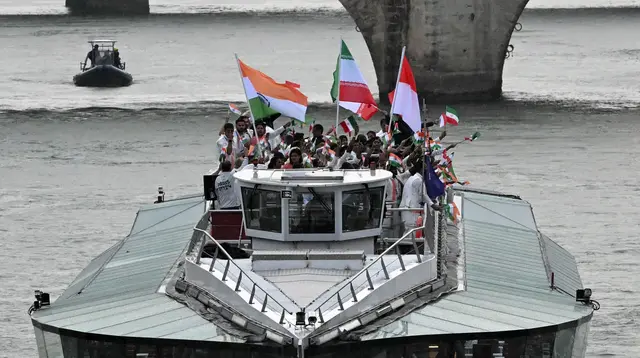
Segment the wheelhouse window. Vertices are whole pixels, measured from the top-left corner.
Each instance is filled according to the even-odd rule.
[[[281,214],[281,199],[279,191],[265,190],[257,188],[245,187],[241,188],[245,222],[247,228],[252,229],[277,233],[282,233]]]
[[[349,232],[379,228],[381,224],[381,218],[384,201],[384,187],[368,188],[342,192],[342,232]]]
[[[335,233],[335,216],[334,209],[335,197],[333,192],[329,193],[318,192],[313,188],[299,188],[294,191],[291,199],[289,199],[289,229],[291,234],[296,234],[317,233],[324,234]]]

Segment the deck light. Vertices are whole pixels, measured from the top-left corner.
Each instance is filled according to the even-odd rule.
[[[584,289],[580,289],[576,290],[576,301],[578,302],[589,303],[592,292],[590,288],[586,288]]]
[[[164,202],[164,191],[162,186],[158,187],[158,192],[157,201],[153,202],[156,203],[160,203]]]
[[[317,322],[317,318],[314,316],[310,316],[309,315],[308,320],[309,325],[315,325]]]
[[[35,290],[34,294],[36,299],[37,300],[33,302],[33,310],[37,310],[45,306],[49,306],[50,304],[50,295],[47,293],[43,292],[39,290]]]

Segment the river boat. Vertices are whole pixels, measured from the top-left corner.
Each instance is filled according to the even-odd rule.
[[[38,290],[30,312],[40,358],[102,357],[161,358],[232,357],[240,358],[311,357],[393,358],[452,357],[585,357],[589,325],[598,302],[591,300],[591,290],[583,288],[575,260],[570,253],[538,230],[530,204],[517,196],[459,186],[449,188],[441,201],[458,209],[460,215],[451,217],[428,207],[398,208],[384,199],[391,173],[384,170],[259,169],[251,166],[234,174],[241,198],[240,210],[215,210],[214,177],[211,172],[203,176],[203,193],[167,201],[161,188],[156,203],[140,208],[129,235],[96,257],[52,304],[49,294]],[[395,218],[403,209],[420,212],[424,224],[402,233],[401,237],[388,237],[400,223]]]
[[[92,50],[96,45],[99,53],[94,64],[87,64],[86,60],[80,63],[80,68],[81,72],[77,74],[73,77],[73,81],[76,86],[85,87],[118,87],[129,86],[133,81],[132,75],[126,72],[126,63],[119,64],[114,63],[114,55],[116,40],[89,40]]]

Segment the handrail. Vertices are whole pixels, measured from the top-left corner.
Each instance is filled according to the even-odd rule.
[[[213,238],[208,232],[200,228],[194,227],[194,231],[202,232],[207,237],[214,242],[219,250],[227,257],[227,261],[235,266],[239,271],[242,278],[239,278],[236,287],[236,291],[239,287],[241,279],[245,278],[253,284],[252,293],[252,298],[255,297],[255,288],[259,288],[271,302],[275,302],[283,311],[290,315],[294,313],[289,311],[276,300],[267,292],[262,288],[254,281],[250,277],[245,271],[240,268],[218,241]],[[201,249],[198,255],[197,262],[199,265],[200,259],[200,254],[203,250]],[[207,240],[203,240],[202,248],[203,248]],[[225,270],[225,277],[228,270],[228,266]],[[263,305],[263,310],[266,305],[266,299]]]
[[[321,307],[332,299],[337,296],[339,305],[342,307],[342,301],[339,296],[340,292],[352,284],[354,280],[361,276],[363,273],[367,273],[372,266],[380,261],[382,261],[384,256],[388,254],[391,250],[395,250],[397,246],[412,234],[420,230],[424,230],[426,227],[427,220],[424,220],[422,226],[411,229],[379,255],[378,257],[362,269],[355,275],[350,277],[350,279],[345,283],[323,302],[317,305],[316,310],[321,312]],[[423,214],[425,218],[426,216],[428,208],[426,204],[423,209]],[[356,294],[351,285],[351,293],[354,297]],[[387,276],[386,267],[383,262],[382,266]],[[306,308],[310,307],[313,303],[313,302],[304,307]],[[366,279],[370,282],[370,276]]]

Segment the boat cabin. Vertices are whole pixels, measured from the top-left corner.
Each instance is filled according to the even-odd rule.
[[[390,172],[382,170],[312,170],[308,169],[296,170],[264,170],[248,168],[235,174],[241,198],[244,226],[247,236],[252,237],[252,249],[257,250],[287,250],[300,248],[313,249],[344,249],[357,247],[373,254],[374,240],[381,232],[385,201],[385,185],[392,176]]]

